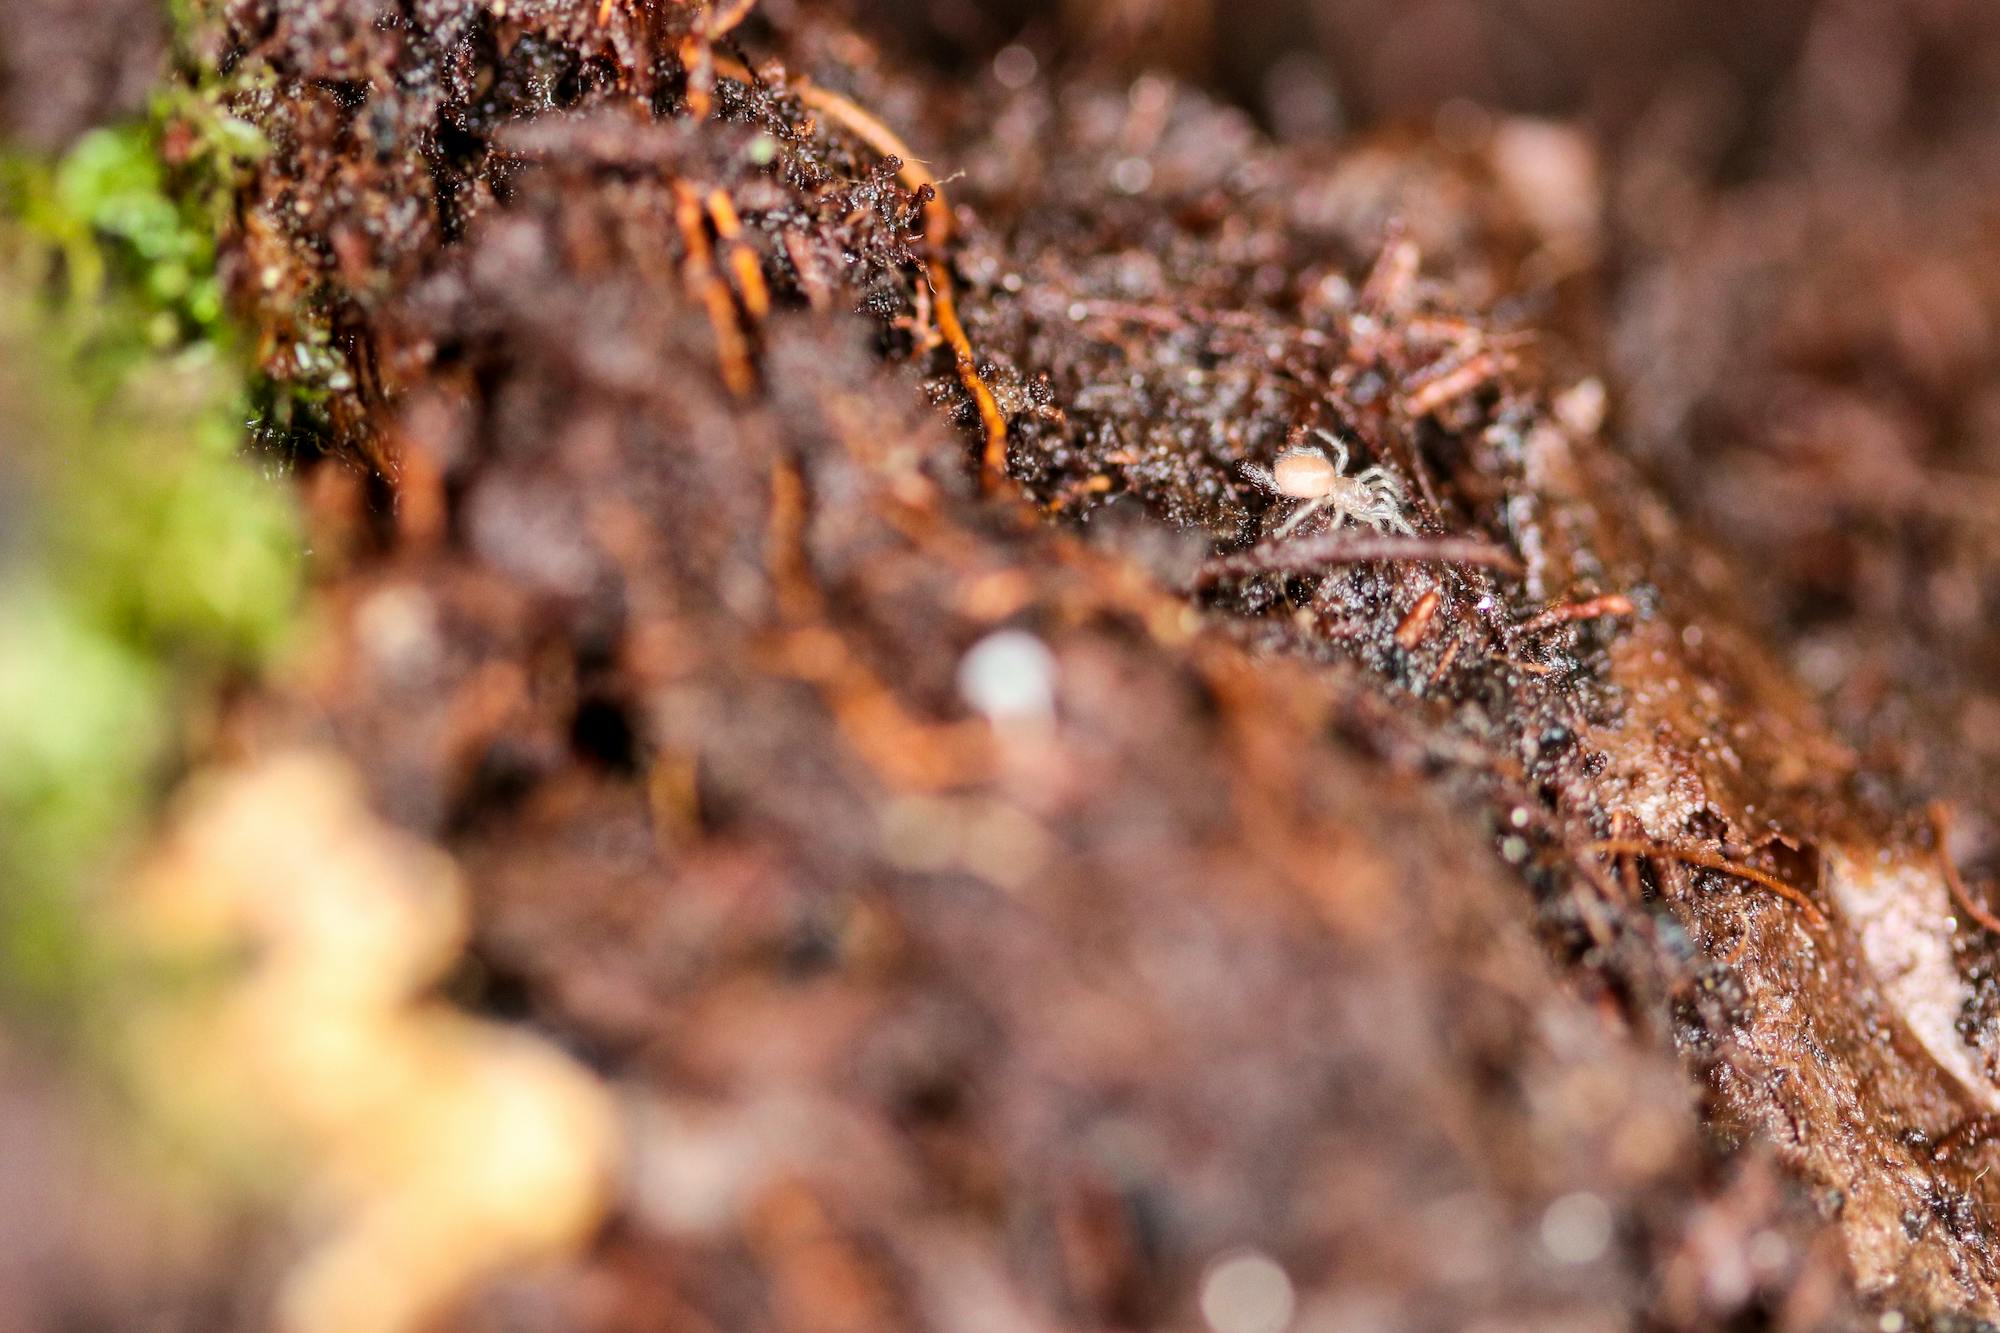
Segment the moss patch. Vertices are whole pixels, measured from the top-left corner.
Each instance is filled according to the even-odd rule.
[[[215,265],[216,207],[232,171],[260,150],[255,135],[192,92],[163,100],[145,122],[88,133],[57,161],[15,153],[0,161],[0,406],[13,438],[0,454],[0,500],[9,512],[0,571],[0,818],[11,834],[0,850],[0,875],[13,887],[0,911],[0,993],[52,1013],[69,1009],[90,969],[89,884],[157,791],[190,696],[255,663],[281,639],[295,603],[299,542],[288,493],[239,457],[250,389],[224,314]]]

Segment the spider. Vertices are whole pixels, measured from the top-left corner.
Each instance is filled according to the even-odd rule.
[[[1281,450],[1270,469],[1249,463],[1243,472],[1263,488],[1285,497],[1307,501],[1276,530],[1275,537],[1282,540],[1312,515],[1327,507],[1332,510],[1332,528],[1337,529],[1350,519],[1379,531],[1393,530],[1408,535],[1417,535],[1403,513],[1404,493],[1399,482],[1380,466],[1370,466],[1352,478],[1344,475],[1350,454],[1345,444],[1330,432],[1319,430],[1313,432],[1333,448],[1332,459],[1318,446],[1294,445]]]

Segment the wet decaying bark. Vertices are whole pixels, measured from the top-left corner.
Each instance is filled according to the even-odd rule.
[[[1929,166],[1959,209],[1842,231],[1819,179],[1778,186],[1798,227],[1770,246],[1765,196],[1720,196],[1665,239],[1626,235],[1587,135],[1546,122],[1488,121],[1445,142],[1393,133],[1275,144],[1246,116],[1170,81],[1021,63],[939,73],[885,30],[802,7],[239,3],[210,18],[204,39],[275,148],[243,196],[229,273],[274,376],[321,375],[333,452],[303,467],[325,631],[301,672],[235,707],[225,750],[331,741],[368,773],[379,808],[455,852],[479,903],[467,1002],[533,1022],[591,1060],[626,1096],[632,1156],[617,1218],[575,1274],[489,1293],[461,1316],[466,1328],[1232,1328],[1226,1257],[1254,1250],[1283,1267],[1302,1327],[1820,1327],[2000,1316],[1985,1114],[1998,1111],[1990,945],[1952,896],[1996,850],[1979,786],[1994,764],[1950,719],[1991,696],[1991,534],[1841,508],[1943,414],[1970,440],[1995,351],[1963,238],[1981,207]],[[1321,429],[1399,481],[1416,534],[1274,534],[1289,512],[1243,471]],[[1886,566],[1936,591],[1953,645],[1940,687],[1885,753],[1868,702],[1923,694],[1900,613],[1810,611],[1831,580]],[[1922,297],[1886,353],[1836,283],[1903,258]],[[1788,383],[1835,465],[1803,464],[1761,397]],[[1856,264],[1822,270],[1812,227],[1854,237]],[[1915,484],[1910,513],[1964,512],[1948,487]],[[1747,270],[1787,309],[1751,304]]]

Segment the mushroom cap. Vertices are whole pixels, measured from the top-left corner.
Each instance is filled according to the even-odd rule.
[[[1310,447],[1287,448],[1276,457],[1272,470],[1277,490],[1288,498],[1313,499],[1325,496],[1340,475],[1331,461],[1321,449]]]

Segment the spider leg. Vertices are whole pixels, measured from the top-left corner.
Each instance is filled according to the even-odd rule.
[[[1345,443],[1335,434],[1322,428],[1315,428],[1315,434],[1325,441],[1332,448],[1334,455],[1333,463],[1335,472],[1344,474],[1349,460],[1349,451]]]
[[[1400,480],[1380,467],[1369,470],[1374,475],[1364,474],[1361,478],[1374,494],[1385,497],[1399,504],[1404,500],[1405,494]]]
[[[1294,530],[1306,519],[1324,507],[1328,502],[1328,497],[1320,497],[1304,504],[1277,529],[1274,535],[1275,539],[1282,540]]]

